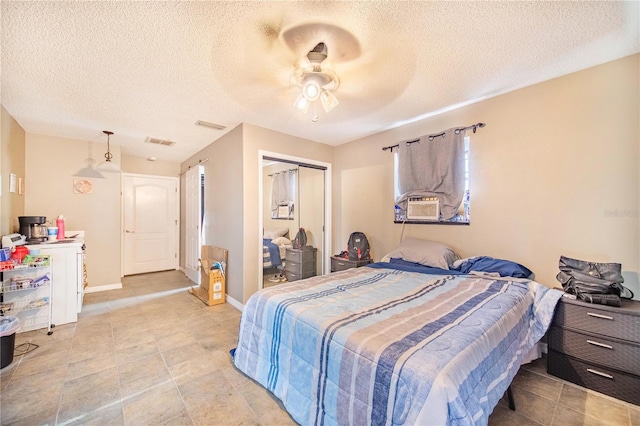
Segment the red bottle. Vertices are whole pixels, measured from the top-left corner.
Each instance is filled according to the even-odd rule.
[[[56,220],[56,225],[58,229],[57,238],[58,239],[64,239],[65,237],[65,227],[64,220],[63,218],[59,218],[57,219]]]

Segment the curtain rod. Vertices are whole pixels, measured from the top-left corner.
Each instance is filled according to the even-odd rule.
[[[292,169],[284,170],[270,174],[268,174],[268,177],[273,177],[271,176],[276,175],[283,172],[296,172],[299,170],[295,168]]]
[[[454,130],[455,134],[459,134],[461,132],[469,129],[473,129],[473,133],[476,133],[477,128],[481,128],[486,126],[486,124],[481,122],[476,124],[461,128],[457,128]],[[433,141],[436,137],[442,137],[446,136],[444,131],[437,134],[429,135],[428,137],[429,141]],[[382,148],[383,151],[390,150],[393,152],[393,149],[399,147],[399,143],[394,145],[388,146]],[[405,142],[408,145],[420,141],[420,139],[416,139],[412,140],[409,140]]]
[[[208,159],[210,158],[206,158],[203,160],[198,160],[198,162],[196,164],[189,166],[188,167],[186,170],[180,173],[179,174],[179,175],[183,175],[184,174],[192,168],[196,166],[204,163],[210,160]]]

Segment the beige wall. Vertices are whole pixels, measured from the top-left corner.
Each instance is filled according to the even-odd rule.
[[[258,263],[262,250],[260,239],[258,198],[260,192],[258,173],[262,173],[262,166],[259,160],[259,149],[282,154],[326,162],[331,162],[333,158],[333,147],[248,124],[241,124],[230,132],[181,164],[182,171],[202,160],[209,158],[205,165],[205,213],[204,244],[220,246],[229,250],[229,259],[227,283],[227,294],[240,303],[245,303],[248,299],[259,287],[258,274]],[[181,252],[184,252],[184,237],[181,237]],[[181,216],[184,217],[184,202],[181,202]],[[184,189],[184,177],[181,178],[181,188]],[[184,235],[184,224],[180,232]],[[181,266],[185,259],[181,256]]]
[[[227,287],[227,294],[235,300],[242,302],[243,298],[243,210],[242,202],[243,182],[242,141],[244,128],[240,125],[235,128],[181,164],[181,170],[185,171],[190,167],[208,158],[204,164],[205,182],[204,209],[203,245],[211,245],[221,247],[228,250]],[[181,217],[185,218],[185,193],[184,189],[185,179],[184,173],[181,177]],[[185,246],[184,231],[185,221],[181,219],[181,265],[185,265],[184,258]]]
[[[25,195],[19,194],[18,190],[13,193],[9,193],[10,183],[10,174],[15,174],[17,178],[25,178],[25,132],[15,119],[0,105],[1,118],[0,127],[0,164],[1,188],[0,201],[0,235],[5,235],[9,233],[17,232],[19,228],[18,216],[24,215]]]
[[[133,173],[151,175],[155,175],[173,177],[177,177],[180,171],[180,162],[158,160],[150,161],[144,158],[123,155],[121,161],[121,170],[126,173]]]
[[[93,186],[93,192],[89,194],[74,194],[72,188],[74,173],[86,166],[90,149],[87,141],[34,134],[27,134],[27,170],[25,215],[45,215],[48,221],[54,221],[57,216],[61,214],[65,216],[65,229],[70,230],[84,230],[87,249],[87,265],[89,286],[93,287],[117,284],[121,283],[121,175],[117,173],[103,173],[106,179],[91,179]],[[166,161],[149,162],[137,157],[122,157],[120,145],[111,145],[110,150],[114,157],[113,161],[121,165],[121,169],[125,172],[150,175],[177,176],[179,169],[179,163]],[[98,147],[93,143],[91,155],[99,164],[103,146]]]
[[[27,133],[26,138],[26,169],[25,214],[46,216],[53,223],[59,214],[65,217],[65,230],[85,230],[86,254],[89,286],[99,286],[117,284],[121,282],[121,248],[120,244],[121,220],[121,178],[119,173],[104,173],[106,179],[91,179],[93,186],[93,192],[89,194],[73,194],[73,174],[85,166],[88,153],[88,142],[74,139],[63,138]],[[120,164],[120,147],[112,144],[110,150],[114,157],[113,162]],[[94,152],[94,158],[98,158]]]
[[[639,170],[640,111],[639,106],[639,54],[539,84],[337,147],[334,166],[334,249],[343,247],[350,233],[356,230],[366,232],[377,260],[399,242],[402,225],[393,223],[393,157],[381,147],[456,126],[485,122],[487,126],[471,136],[470,158],[471,226],[407,225],[403,234],[445,242],[457,250],[462,256],[487,255],[521,262],[535,272],[537,280],[549,286],[557,286],[556,276],[559,255],[566,255],[588,260],[622,262],[626,283],[640,299],[638,273],[640,269]]]

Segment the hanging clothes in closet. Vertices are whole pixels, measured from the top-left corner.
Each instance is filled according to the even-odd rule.
[[[293,209],[295,197],[296,180],[296,169],[290,169],[284,171],[273,173],[272,178],[271,205],[272,217],[278,217],[278,208],[281,206],[289,206],[289,215],[293,214]]]

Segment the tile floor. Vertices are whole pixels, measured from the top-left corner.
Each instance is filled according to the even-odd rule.
[[[83,310],[77,323],[56,327],[53,336],[46,336],[46,330],[17,334],[16,344],[29,341],[40,346],[32,352],[15,358],[12,364],[0,370],[0,417],[2,425],[84,424],[119,425],[290,425],[295,423],[268,392],[233,368],[228,350],[236,344],[240,313],[228,304],[208,308],[187,292],[190,282],[178,270],[127,277],[123,279],[123,289],[86,295]],[[503,399],[490,417],[489,425],[640,425],[640,407],[606,397],[567,383],[546,374],[543,359],[522,368],[514,380],[513,389],[518,411],[510,411]]]

